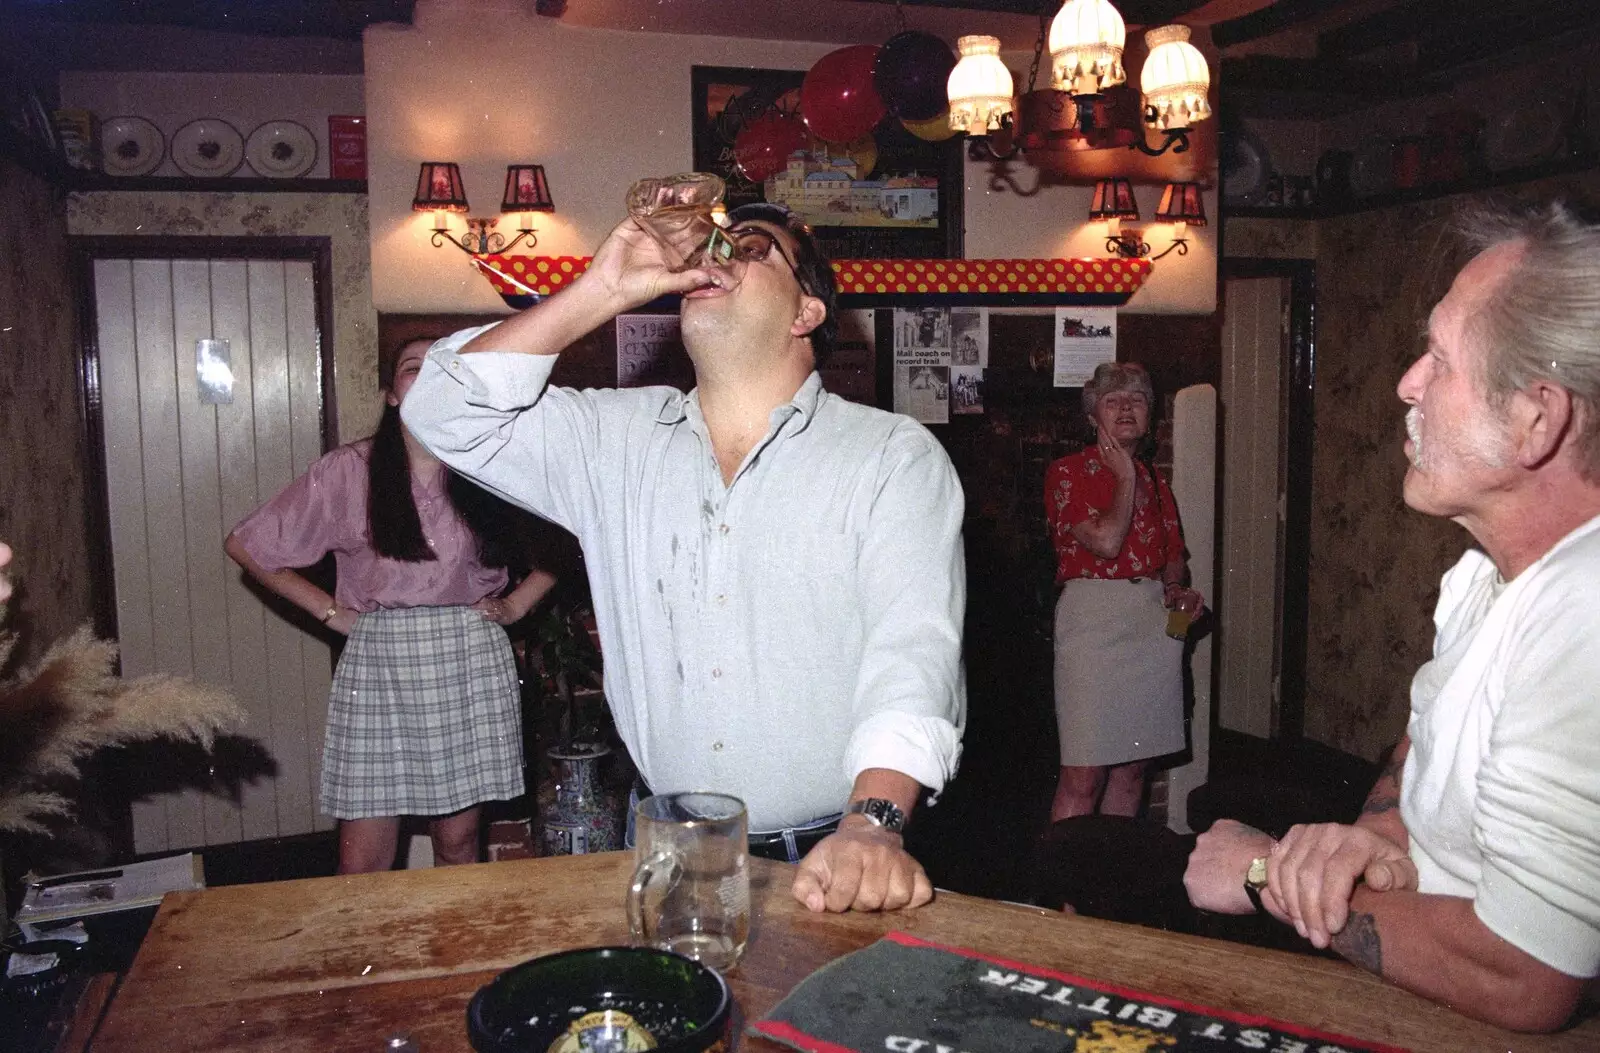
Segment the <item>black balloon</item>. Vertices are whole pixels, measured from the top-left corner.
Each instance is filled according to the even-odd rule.
[[[873,82],[880,96],[891,113],[903,120],[925,120],[936,116],[947,107],[947,78],[957,62],[955,55],[944,41],[933,35],[916,31],[906,31],[893,36],[881,47],[873,68]]]

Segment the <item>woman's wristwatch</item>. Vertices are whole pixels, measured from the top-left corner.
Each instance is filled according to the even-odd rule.
[[[328,624],[338,614],[339,610],[338,605],[333,603],[321,617],[320,621],[324,624]]]

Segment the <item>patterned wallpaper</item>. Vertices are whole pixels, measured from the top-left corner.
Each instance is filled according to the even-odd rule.
[[[36,657],[50,644],[92,616],[85,513],[88,487],[76,365],[76,339],[71,306],[66,229],[60,202],[46,182],[0,158],[0,537],[16,550],[14,569],[22,591],[12,600],[13,616],[24,631],[21,658]]]
[[[1318,332],[1305,734],[1312,739],[1373,759],[1405,730],[1411,676],[1431,652],[1431,616],[1440,576],[1472,542],[1469,535],[1452,523],[1407,510],[1400,496],[1404,470],[1402,408],[1393,388],[1420,349],[1419,327],[1454,275],[1435,243],[1452,209],[1464,196],[1331,218],[1317,224]],[[1530,199],[1562,195],[1600,198],[1600,169],[1521,185],[1499,192]]]
[[[1237,259],[1260,258],[1283,259],[1311,259],[1317,256],[1318,223],[1308,220],[1260,218],[1228,218],[1222,232],[1224,258]]]
[[[73,235],[278,236],[325,236],[331,238],[335,375],[339,436],[345,441],[370,434],[382,409],[377,380],[378,353],[376,319],[371,296],[368,203],[364,194],[141,192],[76,192],[68,198],[67,223]]]

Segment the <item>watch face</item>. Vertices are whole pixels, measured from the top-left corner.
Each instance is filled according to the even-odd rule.
[[[1249,866],[1246,877],[1246,883],[1258,889],[1265,887],[1268,883],[1267,858],[1263,856],[1253,859]]]
[[[869,798],[852,803],[848,811],[862,814],[878,825],[895,832],[901,831],[905,823],[904,812],[890,800],[878,798]]]

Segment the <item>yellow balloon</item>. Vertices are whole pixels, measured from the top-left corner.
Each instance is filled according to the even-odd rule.
[[[875,139],[869,134],[844,145],[844,153],[855,163],[857,170],[856,180],[866,180],[876,166],[878,151]]]
[[[940,114],[926,120],[901,120],[902,124],[910,133],[923,140],[935,142],[942,141],[959,134],[950,127],[948,108]]]

